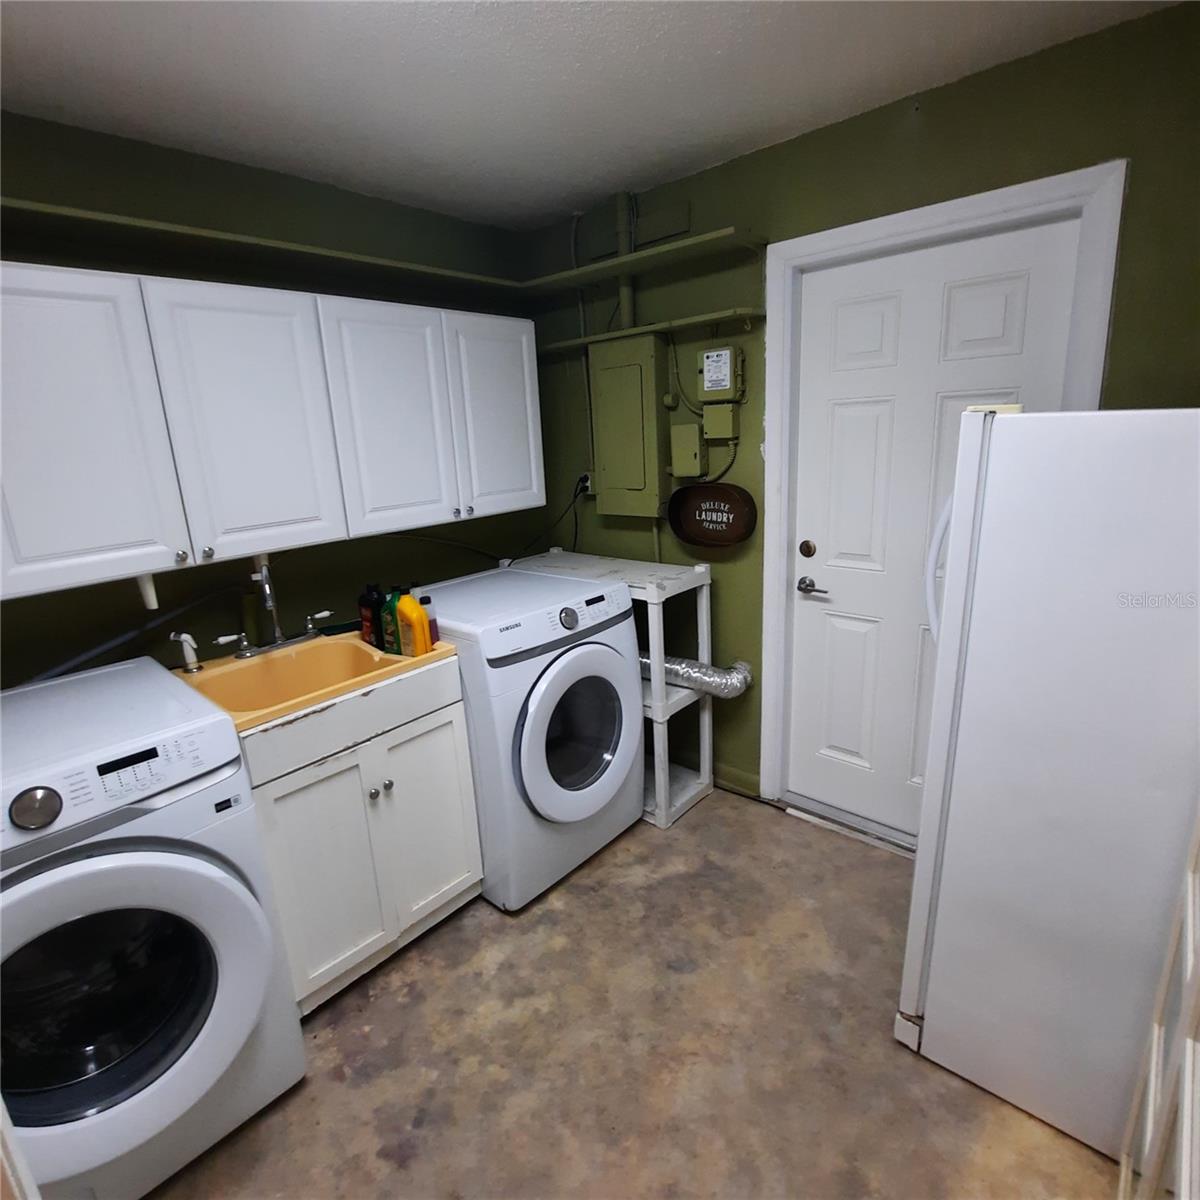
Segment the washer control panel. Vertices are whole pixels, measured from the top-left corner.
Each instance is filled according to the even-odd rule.
[[[132,748],[124,748],[114,757],[99,761],[75,762],[40,772],[35,778],[23,778],[3,800],[9,827],[27,833],[75,823],[99,812],[150,796],[188,781],[237,755],[236,740],[229,746],[227,732],[221,725],[198,725],[157,741]]]

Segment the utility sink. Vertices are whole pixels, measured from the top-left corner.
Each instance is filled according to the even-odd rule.
[[[230,713],[239,732],[317,705],[454,654],[453,646],[439,642],[430,653],[413,658],[387,654],[362,641],[357,633],[351,632],[330,637],[318,637],[240,660],[232,656],[205,663],[202,671],[191,674],[176,672],[187,683]]]

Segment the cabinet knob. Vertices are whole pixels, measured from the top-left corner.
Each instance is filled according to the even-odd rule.
[[[467,516],[470,516],[474,514],[474,506],[468,505],[466,509]]]
[[[456,519],[460,518],[462,514],[460,508],[457,507],[453,509],[453,517]]]
[[[389,778],[384,780],[382,784],[383,790],[386,792],[391,792],[394,787],[394,780]]]
[[[185,550],[181,549],[176,551],[175,556],[175,563],[182,564],[187,562],[189,558],[189,553]]]
[[[377,800],[380,796],[380,790],[376,787],[371,787],[368,792],[369,799],[373,801]]]
[[[211,560],[214,556],[215,552],[213,546],[206,546],[202,548],[202,558],[206,560]]]

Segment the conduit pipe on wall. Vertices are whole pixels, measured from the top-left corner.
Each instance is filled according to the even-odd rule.
[[[619,193],[616,202],[617,206],[616,213],[617,255],[626,255],[634,250],[634,237],[632,215],[632,199],[629,193]],[[621,328],[628,329],[633,327],[635,323],[633,280],[631,275],[620,275],[618,280],[619,324]]]
[[[679,657],[665,656],[663,660],[666,682],[689,688],[726,700],[743,694],[752,682],[751,664],[740,660],[727,669]],[[651,671],[650,656],[644,653],[639,653],[642,677],[649,680]]]

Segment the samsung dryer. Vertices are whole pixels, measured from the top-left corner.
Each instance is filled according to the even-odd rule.
[[[593,582],[557,575],[500,569],[424,588],[436,607],[441,637],[456,644],[462,676],[483,848],[483,895],[502,910],[518,910],[615,838],[642,816],[644,788],[642,688],[631,601],[626,584]]]

